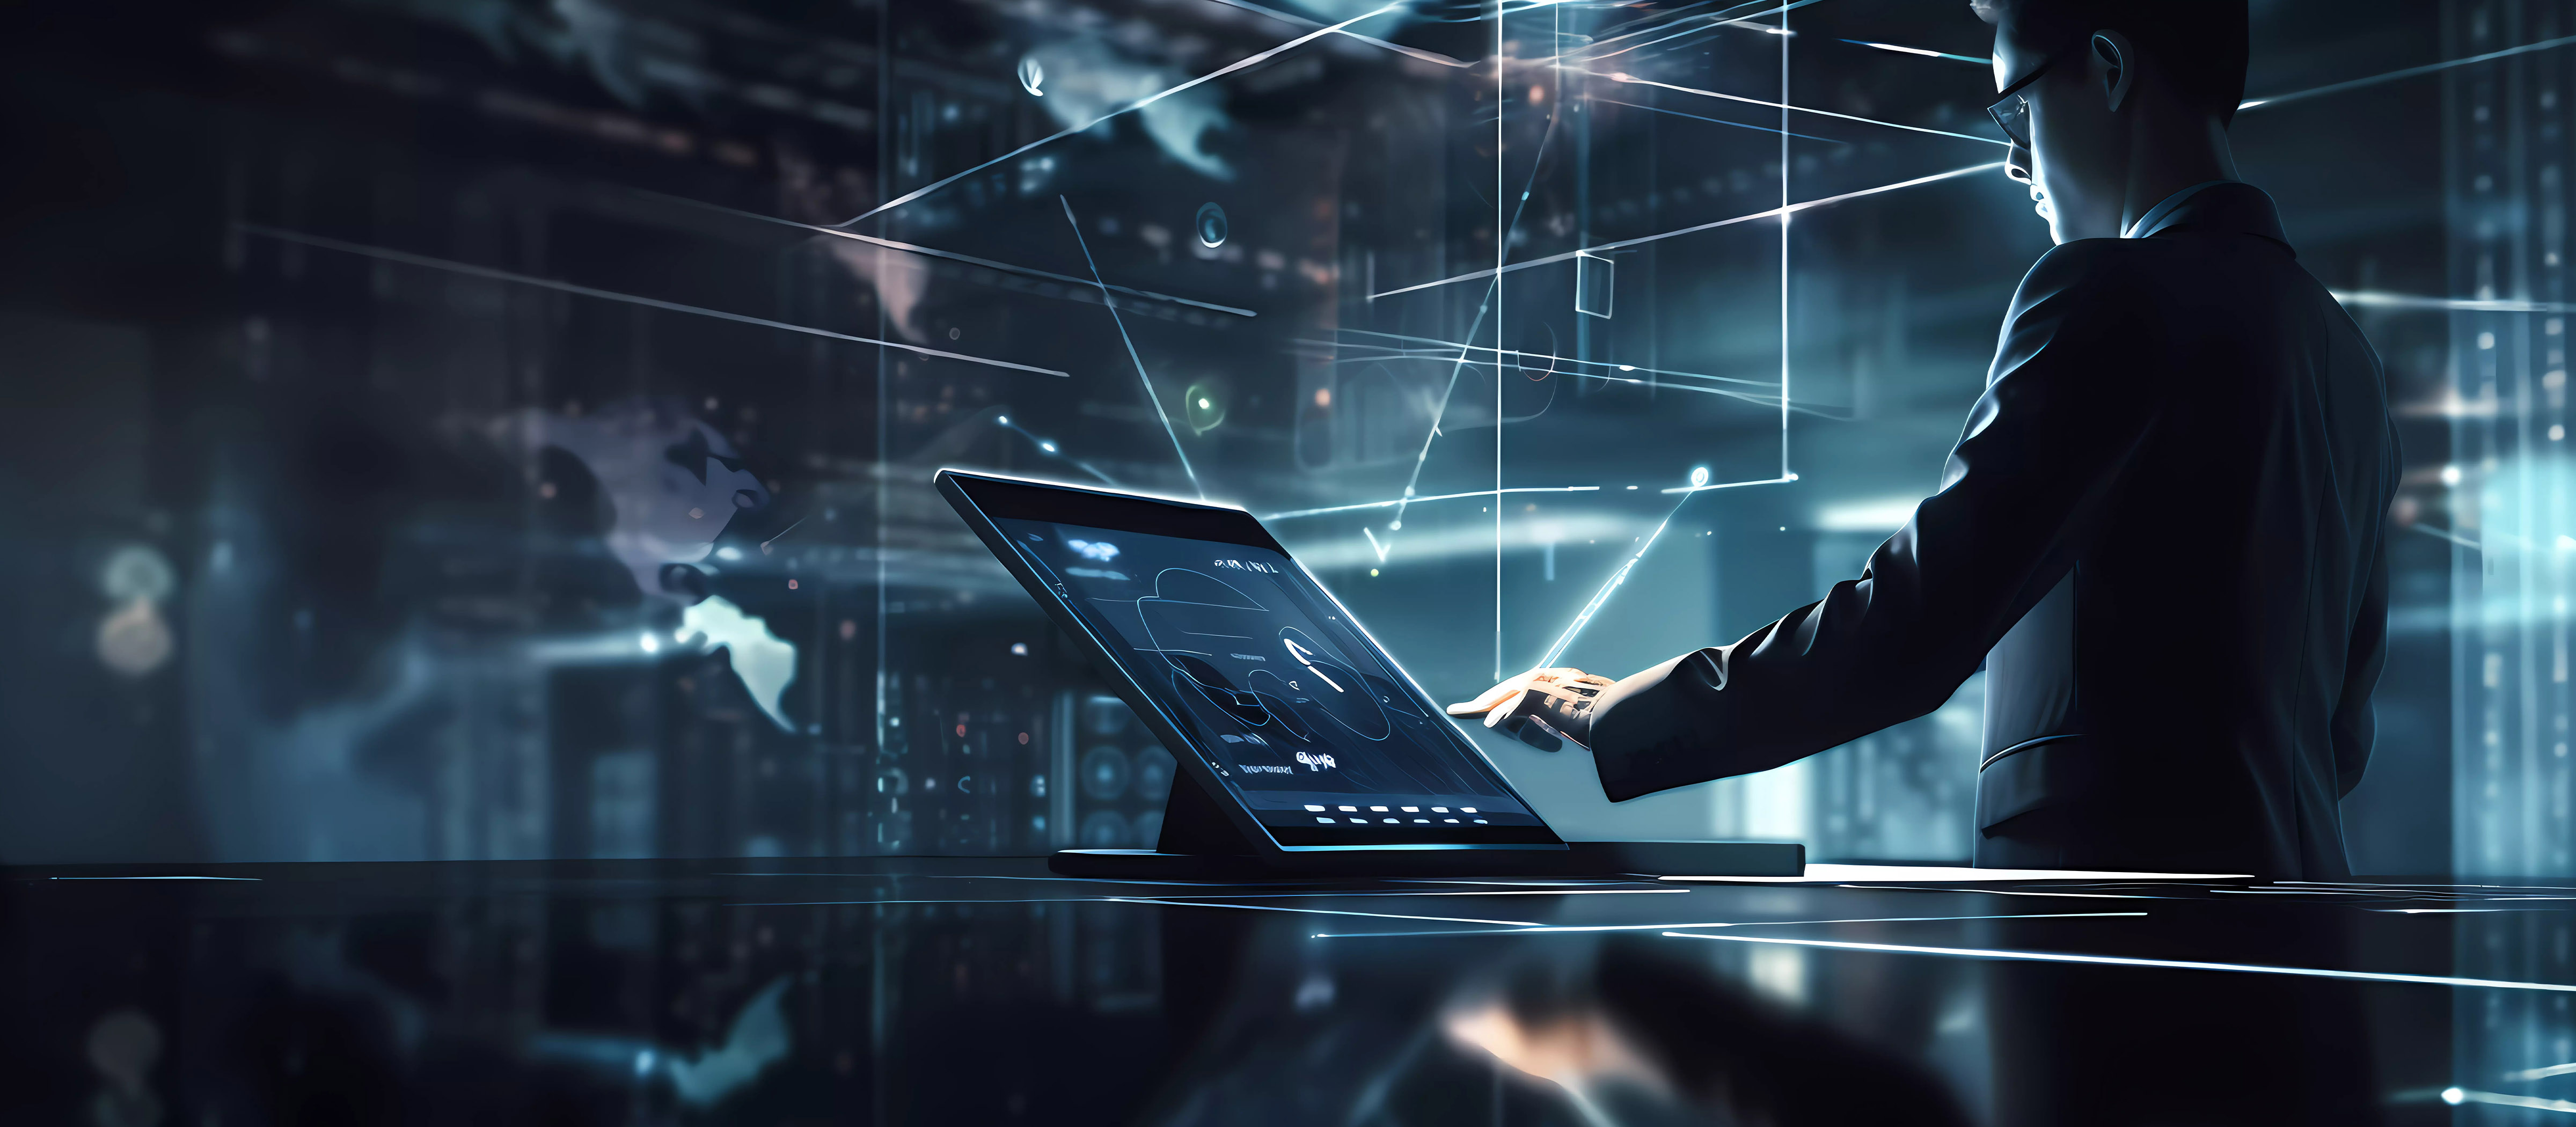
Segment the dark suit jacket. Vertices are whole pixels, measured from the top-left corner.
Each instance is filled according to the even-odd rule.
[[[2348,874],[2338,801],[2358,783],[2374,736],[2369,696],[2383,666],[2387,580],[2382,524],[2401,470],[2378,359],[2336,300],[2296,262],[2269,196],[2248,185],[2222,182],[2152,212],[2135,238],[2078,240],[2044,254],[2015,295],[1989,378],[1933,496],[1871,558],[1861,576],[1732,645],[1695,651],[1623,680],[1603,695],[1590,732],[1601,782],[1611,800],[1778,766],[1938,708],[1981,663],[1988,669],[1985,749],[1977,793],[1978,864],[2330,877]]]

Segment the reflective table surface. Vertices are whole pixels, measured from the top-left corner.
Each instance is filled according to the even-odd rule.
[[[9,1121],[207,1127],[278,1123],[1561,1124],[2548,1122],[2576,1108],[2567,888],[2303,883],[2073,874],[2005,882],[1959,870],[1811,866],[1807,880],[1392,881],[1227,886],[1060,880],[1032,858],[250,866],[174,870],[9,870],[0,874]]]

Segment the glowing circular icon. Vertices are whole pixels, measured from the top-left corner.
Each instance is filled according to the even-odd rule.
[[[1696,487],[1706,486],[1710,478],[1710,471],[1705,467],[1696,467],[1691,471],[1690,480],[1691,486]]]
[[[1221,391],[1206,384],[1193,384],[1185,392],[1185,418],[1194,431],[1202,433],[1221,424],[1226,416],[1225,400]]]
[[[1223,244],[1229,233],[1228,219],[1223,209],[1214,202],[1204,203],[1196,213],[1194,226],[1197,237],[1203,246],[1213,249]]]
[[[1017,75],[1019,83],[1027,93],[1033,96],[1045,96],[1041,86],[1045,77],[1043,67],[1034,56],[1025,56],[1018,62]]]

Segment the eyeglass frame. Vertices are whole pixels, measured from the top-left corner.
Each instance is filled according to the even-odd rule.
[[[2093,37],[2088,35],[2049,54],[2038,66],[2002,91],[1995,102],[1988,107],[1988,112],[2010,144],[2025,150],[2034,149],[2027,127],[2029,115],[2027,96],[2023,92],[2044,76],[2058,63],[2077,50],[2090,44]],[[2008,120],[2006,107],[2009,102],[2018,106]],[[2011,120],[2018,120],[2025,124],[2017,130]]]

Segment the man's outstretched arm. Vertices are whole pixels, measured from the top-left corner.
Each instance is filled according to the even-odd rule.
[[[1672,787],[1775,767],[1935,709],[1971,674],[1993,643],[2060,579],[2098,534],[2099,512],[2156,423],[2168,374],[2155,359],[2159,344],[2115,271],[2117,244],[2095,241],[2061,247],[2040,260],[2017,294],[1990,384],[1950,456],[1941,487],[1872,557],[1862,575],[1731,646],[1696,650],[1621,681],[1601,694],[1585,733],[1608,797],[1621,800]]]

